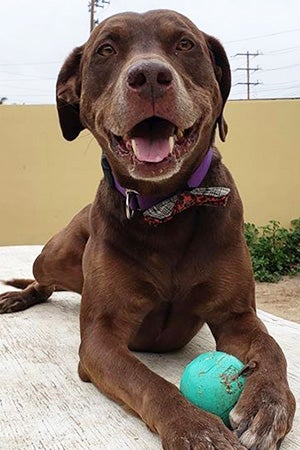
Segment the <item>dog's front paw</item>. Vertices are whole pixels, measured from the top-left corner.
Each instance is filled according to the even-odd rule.
[[[195,407],[191,406],[190,410],[187,415],[177,411],[176,417],[169,423],[167,428],[162,435],[162,442],[164,450],[247,450],[239,442],[235,435],[225,427],[221,420],[210,414],[204,412]]]
[[[260,377],[259,373],[252,375],[248,378],[245,390],[237,404],[230,414],[230,421],[235,433],[239,438],[240,442],[248,449],[263,450],[278,450],[285,435],[290,431],[295,411],[295,401],[294,397],[286,383],[283,384],[282,380],[266,382],[265,377]]]

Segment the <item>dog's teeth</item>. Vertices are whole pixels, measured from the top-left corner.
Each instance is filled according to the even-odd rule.
[[[172,153],[174,147],[175,141],[174,136],[170,136],[169,139],[170,153]]]
[[[178,128],[176,134],[177,138],[180,139],[183,137],[183,130],[182,130]]]
[[[131,144],[134,154],[137,155],[137,145],[135,140],[133,138],[131,141]]]

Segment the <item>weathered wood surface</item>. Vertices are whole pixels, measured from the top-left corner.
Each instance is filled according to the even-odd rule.
[[[125,449],[152,450],[161,448],[159,438],[149,431],[140,420],[128,414],[119,406],[105,397],[90,384],[81,382],[77,375],[79,336],[78,320],[80,297],[75,294],[66,292],[55,294],[47,304],[40,305],[23,312],[0,316],[0,450],[74,450]],[[166,355],[139,354],[140,359],[156,372],[178,385],[184,366],[201,352],[213,349],[214,345],[208,329],[203,329],[184,350]],[[300,325],[281,319],[266,313],[260,312],[260,316],[283,349],[288,360],[289,381],[293,391],[299,401],[300,349]],[[15,277],[31,277],[31,263],[40,250],[40,246],[0,247],[0,279]],[[300,450],[300,415],[298,411],[293,429],[282,446],[282,450]],[[0,285],[0,293],[8,290],[7,286]]]

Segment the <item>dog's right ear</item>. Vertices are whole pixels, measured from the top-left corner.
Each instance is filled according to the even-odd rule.
[[[81,59],[84,47],[82,46],[74,49],[63,65],[58,76],[56,87],[56,98],[59,121],[64,138],[69,141],[74,140],[84,128],[80,120],[79,108],[79,104],[81,89],[81,76],[80,71]]]

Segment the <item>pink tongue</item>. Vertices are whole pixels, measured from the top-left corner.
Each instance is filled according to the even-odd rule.
[[[137,159],[143,162],[157,163],[162,161],[169,156],[170,150],[169,139],[161,139],[151,140],[146,138],[140,137],[135,137],[136,149],[136,155]]]

